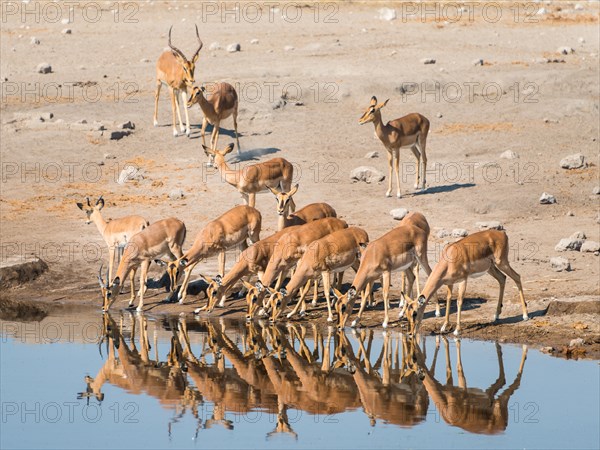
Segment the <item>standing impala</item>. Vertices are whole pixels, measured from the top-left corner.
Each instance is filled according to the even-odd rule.
[[[155,222],[131,238],[125,247],[123,255],[117,269],[116,275],[109,284],[109,278],[105,283],[99,274],[99,281],[103,292],[104,302],[103,310],[108,311],[110,307],[116,300],[120,290],[121,284],[130,273],[141,266],[138,312],[143,310],[143,297],[146,289],[147,271],[153,260],[161,259],[165,256],[173,260],[182,256],[182,247],[186,234],[186,228],[183,222],[175,218],[169,218]],[[132,289],[132,294],[129,304],[130,308],[135,298],[135,293]],[[171,284],[171,290],[175,286]]]
[[[150,224],[142,217],[137,215],[133,215],[111,220],[107,222],[102,216],[101,211],[106,203],[101,195],[92,208],[89,197],[86,197],[87,206],[78,202],[77,206],[86,213],[87,218],[86,223],[89,224],[94,223],[108,246],[109,252],[108,275],[109,279],[112,279],[115,259],[117,255],[117,250],[125,246],[132,236],[146,228]],[[131,275],[132,292],[134,292],[133,273]]]
[[[184,278],[178,294],[179,304],[183,303],[187,295],[187,289],[191,273],[197,264],[202,260],[218,253],[219,261],[219,275],[224,276],[226,250],[242,243],[244,250],[247,244],[246,239],[248,238],[254,243],[259,241],[262,220],[260,212],[252,207],[241,205],[231,209],[205,226],[198,234],[191,248],[176,260],[168,265],[168,271],[172,287],[176,284],[179,267],[184,269]]]
[[[306,206],[297,211],[290,213],[291,206],[295,205],[292,198],[298,190],[298,183],[288,192],[282,191],[269,187],[269,189],[276,198],[278,219],[278,231],[287,227],[295,225],[301,225],[321,218],[330,217],[337,217],[337,214],[333,207],[326,203],[313,203]]]
[[[210,123],[213,127],[210,144],[210,148],[217,148],[221,121],[232,115],[236,138],[238,154],[240,153],[240,148],[237,125],[238,105],[238,95],[234,88],[231,84],[224,82],[214,84],[213,89],[207,98],[204,96],[205,88],[193,87],[191,95],[187,103],[187,108],[191,108],[196,103],[198,103],[204,115],[201,131],[202,142],[205,146],[205,132],[207,124]]]
[[[203,45],[196,25],[196,34],[199,44],[198,48],[190,60],[187,59],[182,52],[171,44],[171,36],[172,26],[169,30],[169,39],[168,43],[170,50],[165,50],[160,56],[156,65],[156,85],[154,119],[154,126],[158,126],[158,105],[161,88],[163,83],[167,85],[171,97],[172,115],[172,127],[174,136],[178,136],[176,114],[179,119],[180,128],[182,133],[185,132],[189,137],[190,133],[189,111],[185,108],[186,125],[185,128],[182,122],[179,104],[178,95],[180,95],[184,106],[187,102],[187,91],[192,88],[194,81],[195,64]]]
[[[427,256],[427,234],[423,229],[408,223],[395,228],[376,240],[371,242],[362,253],[360,267],[348,292],[343,295],[338,291],[334,291],[338,300],[336,307],[339,317],[339,327],[343,328],[348,318],[352,313],[357,294],[362,291],[381,276],[383,279],[383,296],[385,312],[385,317],[382,326],[387,327],[389,320],[389,291],[391,284],[391,274],[395,271],[405,271],[411,268],[415,263],[419,263],[428,275],[431,273]],[[356,326],[360,320],[366,303],[366,295],[361,302],[360,310],[356,319],[352,322],[352,326]]]
[[[388,102],[377,104],[377,98],[373,96],[369,106],[359,120],[360,125],[373,122],[375,127],[375,133],[382,142],[388,153],[388,159],[389,169],[387,197],[392,196],[392,165],[394,165],[397,185],[397,198],[401,197],[399,169],[399,152],[401,148],[409,147],[417,160],[417,170],[414,188],[424,189],[426,185],[426,171],[427,167],[426,142],[430,124],[429,120],[420,114],[413,113],[389,122],[384,125],[380,111]]]
[[[216,167],[219,171],[223,180],[233,186],[239,191],[247,205],[254,207],[256,193],[271,188],[281,187],[285,192],[290,191],[293,178],[293,164],[282,158],[274,158],[265,162],[247,166],[240,170],[231,169],[225,161],[225,156],[233,150],[235,144],[231,143],[223,150],[210,149],[203,145],[206,154],[209,158],[208,167]],[[295,212],[295,204],[291,199],[291,211]]]
[[[520,275],[511,268],[508,259],[509,246],[506,232],[495,230],[487,230],[475,233],[447,246],[443,250],[438,263],[429,277],[422,292],[417,301],[409,300],[409,306],[411,310],[413,334],[418,332],[426,304],[442,285],[448,286],[445,320],[440,331],[444,332],[449,323],[450,305],[453,284],[458,284],[457,311],[457,323],[454,334],[459,336],[462,304],[469,277],[476,277],[488,273],[499,282],[499,296],[495,315],[492,321],[497,322],[501,312],[507,274],[516,283],[519,293],[524,321],[529,319],[521,281]]]

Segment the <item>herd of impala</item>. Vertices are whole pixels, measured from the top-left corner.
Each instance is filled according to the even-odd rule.
[[[181,133],[191,134],[188,112],[185,108],[186,124],[181,121],[179,95],[188,108],[198,102],[204,114],[201,133],[208,164],[218,169],[222,179],[239,191],[246,204],[231,209],[209,223],[199,232],[190,248],[185,252],[186,225],[176,218],[163,219],[151,224],[139,216],[129,216],[107,222],[100,215],[105,202],[101,196],[93,206],[89,199],[77,206],[87,214],[87,222],[96,224],[109,248],[108,272],[104,281],[101,266],[98,278],[102,291],[105,312],[115,302],[128,276],[131,282],[129,306],[135,301],[134,275],[140,267],[140,281],[138,311],[143,309],[148,269],[153,261],[166,266],[169,279],[170,299],[178,298],[180,304],[185,301],[192,272],[199,262],[217,254],[219,259],[219,273],[213,278],[201,275],[208,284],[206,306],[195,310],[211,312],[216,305],[223,307],[229,295],[240,281],[243,286],[239,295],[246,295],[248,321],[255,316],[269,316],[271,321],[278,320],[299,292],[298,304],[285,316],[303,315],[307,307],[305,300],[312,284],[313,290],[312,306],[318,301],[318,284],[321,279],[328,310],[327,320],[332,323],[336,310],[339,328],[344,327],[353,310],[357,296],[361,296],[360,308],[351,326],[357,326],[366,306],[374,304],[372,291],[375,282],[381,279],[385,314],[382,326],[387,328],[389,321],[391,274],[397,271],[403,274],[398,318],[407,317],[411,334],[418,331],[428,302],[443,285],[447,286],[447,302],[442,333],[448,328],[452,286],[458,284],[456,336],[460,333],[461,308],[468,278],[488,273],[498,281],[500,289],[494,321],[498,319],[502,306],[506,277],[511,277],[518,287],[524,320],[529,319],[520,277],[511,267],[508,260],[508,237],[503,231],[489,230],[478,232],[445,247],[433,271],[426,256],[430,228],[426,218],[418,212],[409,213],[395,228],[371,242],[366,231],[349,225],[337,217],[335,209],[327,203],[314,203],[297,210],[293,198],[299,185],[292,186],[293,164],[282,158],[275,158],[237,170],[229,167],[225,159],[234,147],[233,143],[219,151],[218,142],[220,122],[232,115],[239,153],[237,129],[238,95],[229,83],[217,83],[213,92],[205,97],[205,89],[194,86],[194,69],[202,44],[196,26],[199,47],[190,61],[172,43],[169,29],[169,50],[165,50],[158,59],[154,122],[157,126],[157,106],[162,83],[167,85],[171,96],[173,133],[177,136],[176,115],[179,119]],[[380,112],[387,102],[379,103],[373,96],[370,104],[359,120],[361,124],[373,122],[376,133],[388,152],[389,171],[387,196],[391,196],[393,167],[400,198],[399,167],[399,149],[409,147],[417,159],[416,188],[423,189],[426,185],[426,141],[430,123],[424,116],[414,113],[384,124]],[[270,190],[277,200],[278,232],[260,240],[262,215],[255,207],[255,193]],[[225,274],[225,255],[227,250],[239,246],[243,251],[238,262]],[[351,286],[343,295],[341,291],[344,271],[350,268],[356,272]],[[208,121],[213,125],[210,147],[205,146],[205,130]],[[428,277],[421,291],[418,276],[422,268]],[[410,297],[416,280],[417,300]],[[114,261],[118,256],[119,262],[115,272]],[[437,303],[436,316],[442,314]]]

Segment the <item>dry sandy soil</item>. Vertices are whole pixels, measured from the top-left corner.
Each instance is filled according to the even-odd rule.
[[[487,326],[495,305],[498,284],[489,276],[468,283],[464,335],[562,347],[581,336],[591,355],[600,347],[598,312],[600,268],[598,254],[577,252],[557,253],[554,248],[560,239],[582,230],[590,240],[600,241],[599,197],[592,192],[599,183],[599,136],[598,5],[588,2],[543,2],[544,14],[532,14],[531,4],[467,4],[458,21],[457,10],[418,6],[394,3],[360,3],[280,4],[277,10],[264,6],[261,15],[243,2],[236,14],[233,4],[191,2],[123,2],[116,11],[114,2],[74,2],[73,11],[35,2],[3,2],[1,37],[2,262],[36,253],[49,264],[49,271],[33,283],[2,291],[3,301],[38,300],[53,303],[76,302],[99,308],[96,272],[107,251],[94,225],[87,225],[75,202],[102,194],[106,198],[105,218],[137,213],[151,221],[170,216],[181,218],[189,229],[186,249],[204,224],[242,201],[238,193],[207,168],[199,137],[200,109],[191,109],[192,137],[172,137],[170,106],[165,88],[159,106],[160,127],[152,127],[156,59],[167,43],[167,30],[174,24],[173,43],[189,56],[196,47],[193,24],[198,24],[204,44],[196,70],[197,84],[225,80],[235,85],[239,91],[242,155],[229,157],[230,164],[244,165],[279,155],[294,163],[300,190],[295,199],[299,206],[316,201],[328,201],[349,224],[366,228],[373,240],[396,225],[388,211],[401,207],[424,213],[432,227],[429,258],[435,264],[441,248],[450,238],[437,238],[439,229],[477,231],[476,222],[498,220],[504,225],[511,243],[510,263],[522,276],[533,320],[520,322],[516,286],[508,280],[504,316],[499,326]],[[430,118],[428,190],[413,193],[414,160],[410,151],[402,151],[403,198],[385,198],[386,183],[353,183],[348,176],[353,168],[366,164],[387,173],[386,153],[370,125],[359,126],[358,120],[373,95],[390,102],[382,111],[385,121],[416,111]],[[153,313],[188,313],[204,302],[204,295],[192,296],[186,305],[160,305],[164,292],[149,290],[146,309]],[[276,229],[275,203],[270,193],[256,198],[263,217],[263,237]],[[558,166],[561,158],[579,152],[587,158],[587,168],[566,171]],[[144,178],[121,185],[115,181],[126,164],[138,166]],[[573,271],[555,273],[548,262],[555,255],[569,258]],[[135,131],[119,140],[110,140],[111,132],[126,120],[135,123]],[[221,134],[220,147],[232,141],[232,123],[228,119]],[[379,18],[379,8],[394,7],[398,18],[389,21]],[[364,325],[375,325],[381,321],[381,309],[368,312]],[[543,191],[556,195],[557,204],[538,204]],[[203,264],[198,272],[216,273],[216,259]],[[425,319],[427,332],[439,328],[440,319]],[[51,63],[52,73],[36,73],[37,64]],[[185,198],[171,200],[168,193],[182,188]],[[518,153],[519,159],[500,159],[506,149]],[[272,105],[284,94],[289,103],[275,110]],[[240,42],[241,52],[227,53],[227,45]],[[393,300],[398,299],[399,277],[394,277]],[[371,150],[381,153],[378,159],[364,159]],[[323,321],[322,307],[309,316]],[[565,55],[556,50],[565,45],[575,51]],[[545,313],[554,300],[563,305]],[[423,58],[435,58],[436,64],[423,64]],[[98,132],[95,121],[102,123],[107,130]],[[237,253],[232,252],[226,264],[230,267]],[[221,49],[210,50],[212,42],[219,42]],[[237,307],[216,314],[242,311]]]

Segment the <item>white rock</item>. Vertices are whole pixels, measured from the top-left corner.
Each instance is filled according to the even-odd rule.
[[[491,229],[502,230],[504,229],[503,225],[498,221],[488,221],[486,222],[477,222],[475,225],[481,230]]]
[[[392,216],[394,220],[401,220],[407,215],[409,211],[407,209],[403,208],[398,208],[390,211],[390,215]]]
[[[573,239],[586,240],[587,238],[585,232],[581,231],[577,231],[571,235],[570,238]]]
[[[387,8],[382,8],[378,11],[379,13],[379,19],[389,21],[395,20],[397,17],[395,9]]]
[[[233,43],[227,46],[227,51],[231,53],[237,52],[241,51],[241,45],[238,43]]]
[[[367,153],[364,157],[368,159],[379,158],[379,152],[375,151],[374,151]]]
[[[358,181],[363,181],[367,183],[377,182],[385,180],[385,176],[379,171],[376,168],[367,166],[360,166],[360,167],[353,169],[350,174],[350,179]]]
[[[437,113],[436,116],[438,118],[443,118],[443,114],[441,113]]]
[[[552,204],[556,203],[556,200],[554,196],[545,192],[543,192],[539,200],[539,203],[542,204]]]
[[[135,125],[134,123],[130,121],[125,121],[127,122],[124,122],[117,124],[117,128],[125,130],[133,130],[135,129]]]
[[[437,237],[441,239],[445,238],[451,235],[451,234],[448,230],[442,229],[437,232]]]
[[[537,11],[537,15],[542,15],[547,14],[547,10],[545,8],[541,8]]]
[[[570,155],[564,158],[560,162],[560,167],[566,169],[575,169],[587,166],[586,165],[586,159],[581,153],[577,154]]]
[[[584,38],[582,37],[581,36],[578,40],[578,42],[583,44],[584,43],[586,42]]]
[[[35,37],[32,37],[30,41],[30,44],[34,45],[38,45],[40,44],[40,40]]]
[[[468,236],[468,231],[465,229],[453,229],[451,233],[451,236],[454,237],[464,237]]]
[[[61,24],[65,25],[71,23],[70,19],[69,18],[65,18],[61,20]]]
[[[558,272],[565,271],[570,271],[571,267],[570,263],[568,259],[563,257],[554,257],[550,259],[551,266],[553,270]]]
[[[178,200],[184,197],[185,197],[185,195],[182,189],[175,189],[171,191],[170,191],[168,195],[171,200]]]
[[[585,342],[584,339],[580,338],[574,338],[576,339],[572,339],[569,344],[569,347],[579,347],[583,345],[584,345]]]
[[[212,42],[209,46],[209,50],[212,51],[220,50],[221,48],[220,44],[217,42]]]
[[[510,159],[508,160],[514,159],[518,159],[519,157],[519,155],[515,152],[511,150],[507,150],[501,154],[500,157],[500,158],[505,159]]]
[[[430,58],[424,58],[419,61],[423,64],[427,65],[430,64],[436,64],[436,59]]]
[[[562,46],[564,47],[560,47],[557,49],[557,53],[565,55],[567,55],[575,52],[576,51],[572,48],[567,46]]]
[[[483,66],[484,64],[484,60],[482,59],[477,59],[473,61],[473,65],[476,66]]]
[[[566,238],[562,238],[559,242],[555,247],[555,251],[579,251],[584,241],[578,239]]]
[[[600,243],[594,241],[588,240],[586,240],[582,245],[580,249],[581,252],[589,252],[593,253],[598,252],[600,251]]]
[[[72,34],[72,30],[69,28],[65,28],[60,32],[63,34]]]
[[[295,50],[296,49],[292,46],[288,45],[284,47],[284,51],[286,51],[286,52]]]
[[[122,185],[129,181],[140,180],[144,178],[139,169],[134,166],[129,165],[122,170],[120,174],[117,182]]]
[[[139,61],[142,63],[148,63],[151,61],[147,58],[143,58]]]
[[[104,159],[116,159],[116,156],[110,153],[105,153],[104,155]]]
[[[593,188],[592,193],[595,195],[600,195],[600,186],[597,186]]]
[[[38,73],[45,74],[50,73],[52,72],[52,68],[50,64],[46,63],[40,63],[36,68],[36,72]]]
[[[576,10],[580,11],[584,9],[584,7],[580,4],[576,4],[574,8]]]
[[[250,42],[251,45],[257,45],[259,44],[259,40],[257,39],[252,39]]]

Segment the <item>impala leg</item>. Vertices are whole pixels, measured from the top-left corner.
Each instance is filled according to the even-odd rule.
[[[443,324],[440,330],[440,333],[444,333],[449,323],[449,319],[451,304],[452,294],[452,290],[453,286],[448,284],[447,289],[446,308],[445,315],[445,319]],[[436,317],[440,317],[437,314],[437,307],[439,307],[439,301],[437,301],[436,313]]]
[[[420,152],[417,147],[417,143],[415,143],[411,148],[411,150],[416,160],[416,169],[415,178],[414,189],[418,189],[421,178],[421,157]]]
[[[492,264],[488,272],[491,276],[497,280],[499,284],[499,295],[498,302],[495,314],[493,318],[493,322],[496,322],[499,318],[502,309],[503,303],[503,297],[505,289],[506,280],[506,276]]]
[[[195,267],[198,263],[197,262],[189,266],[184,269],[184,278],[180,288],[179,294],[178,295],[180,304],[184,304],[183,303],[187,295],[187,289],[191,275],[191,273]]]
[[[326,299],[328,311],[328,315],[327,322],[333,322],[333,315],[331,305],[330,293],[331,285],[331,280],[329,272],[322,272],[323,289],[324,293]]]
[[[302,300],[299,300],[294,307],[291,312],[287,314],[287,318],[289,318],[293,317],[297,313],[301,306]],[[308,280],[305,285],[301,290],[300,288],[300,299],[303,299],[304,297],[305,292],[310,288],[310,280]],[[302,309],[302,315],[305,311],[305,307],[304,306]]]
[[[283,271],[281,271],[278,276],[274,289],[277,290],[279,290],[282,284],[284,278],[284,274]],[[259,278],[262,279],[262,278],[263,277]]]
[[[391,271],[384,271],[382,275],[383,281],[383,295],[385,315],[384,316],[383,328],[387,328],[389,320],[389,316],[388,312],[389,308],[389,292],[391,284]]]
[[[318,279],[314,279],[316,280],[313,280],[313,294],[312,305],[314,308],[317,304],[318,298]]]
[[[422,173],[420,179],[420,188],[425,190],[426,184],[427,160],[426,150],[426,146],[427,136],[423,134],[420,134],[417,141],[418,146],[420,151],[421,159],[421,167]]]
[[[458,386],[462,389],[467,389],[467,384],[462,363],[461,352],[461,344],[460,340],[457,340],[456,343],[457,360],[457,364]]]
[[[113,278],[113,271],[115,256],[115,246],[113,245],[109,247],[109,267],[108,278],[107,282],[111,282]]]
[[[401,197],[400,181],[399,168],[399,159],[400,154],[399,149],[398,149],[394,151],[394,166],[396,179],[397,189],[397,198]]]
[[[203,145],[206,145],[205,137],[207,124],[208,124],[208,121],[206,117],[204,117],[202,123],[201,132],[201,136]]]
[[[499,269],[514,281],[518,288],[519,292],[520,299],[522,307],[523,316],[523,320],[527,320],[529,319],[527,310],[527,306],[524,298],[524,294],[521,281],[521,277],[518,273],[514,271],[507,261],[500,261],[497,265],[498,269]]]
[[[185,124],[186,125],[185,130],[186,135],[189,137],[191,133],[190,129],[189,110],[186,105],[187,101],[187,93],[186,89],[181,91],[182,104],[184,108],[186,121]]]
[[[225,255],[226,257],[225,249],[221,249],[218,256],[219,266],[219,274],[222,278],[224,276],[225,268]]]
[[[254,207],[255,207],[255,203],[256,195],[255,193],[250,193],[248,196],[249,200],[248,202],[249,206]]]
[[[459,336],[460,332],[460,322],[462,306],[463,301],[465,292],[466,292],[467,281],[466,279],[461,283],[460,283],[458,288],[457,307],[457,324],[454,333],[455,336]]]
[[[171,100],[172,112],[172,124],[173,136],[178,136],[177,125],[176,116],[179,112],[177,108],[177,100],[175,92],[173,88],[169,87],[169,92]]]
[[[134,268],[130,273],[130,286],[131,296],[130,305],[133,304],[133,303],[135,299],[135,277],[136,269]]]
[[[155,127],[158,126],[158,106],[161,88],[162,86],[162,82],[158,80],[157,81],[156,85],[155,98],[155,106],[154,111],[153,124]]]
[[[140,276],[139,302],[136,311],[140,312],[143,310],[144,300],[144,294],[146,290],[146,285],[147,275],[148,269],[150,265],[150,261],[145,261],[141,263]]]
[[[239,137],[237,119],[238,111],[237,107],[236,107],[233,113],[233,121],[235,134],[237,145],[237,149],[239,155],[241,151],[239,140]]]
[[[216,149],[219,136],[220,126],[220,121],[218,120],[214,122],[211,140],[211,148]]]
[[[393,154],[391,150],[387,150],[388,156],[388,189],[386,193],[386,197],[391,197],[392,187],[392,183],[393,163]]]
[[[181,106],[179,103],[179,95],[180,93],[178,89],[174,94],[176,107],[177,115],[179,121],[179,125],[181,132],[181,133],[185,133],[185,128],[182,120],[181,113]],[[185,99],[184,101],[184,106],[185,104]]]
[[[344,271],[337,273],[337,288],[339,291],[342,287],[344,274]]]

